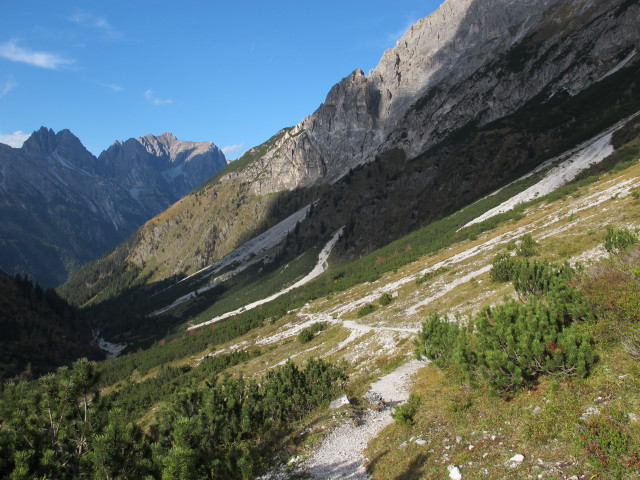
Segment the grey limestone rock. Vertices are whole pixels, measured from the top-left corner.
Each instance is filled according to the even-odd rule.
[[[415,23],[395,45],[384,53],[378,65],[367,74],[357,69],[333,87],[320,107],[294,127],[285,131],[264,154],[240,175],[251,184],[253,193],[266,193],[336,180],[357,165],[371,161],[386,151],[401,147],[408,158],[418,155],[444,139],[451,132],[471,122],[482,125],[513,112],[537,95],[576,94],[623,64],[638,61],[637,47],[640,41],[637,19],[640,15],[640,5],[622,0],[534,0],[522,1],[500,0],[446,0],[437,11]]]

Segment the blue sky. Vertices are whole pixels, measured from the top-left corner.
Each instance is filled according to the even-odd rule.
[[[322,104],[331,86],[358,67],[367,73],[413,22],[437,9],[442,0],[326,0],[321,2],[264,0],[204,1],[168,1],[158,0],[62,1],[0,0],[0,142],[15,144],[42,125],[58,131],[68,127],[96,156],[114,141],[170,131],[182,140],[211,141],[225,150],[228,159],[234,159],[247,149],[263,142],[282,128],[296,124]]]

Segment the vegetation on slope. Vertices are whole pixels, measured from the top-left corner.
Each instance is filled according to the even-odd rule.
[[[4,386],[0,399],[0,477],[5,478],[119,478],[208,479],[251,479],[270,465],[282,445],[282,441],[298,421],[314,409],[327,403],[340,389],[345,379],[342,369],[321,360],[309,360],[303,370],[290,362],[267,373],[260,382],[228,377],[217,378],[217,373],[227,362],[207,363],[195,370],[203,369],[204,384],[193,383],[175,392],[165,392],[163,405],[146,431],[139,427],[122,408],[132,404],[131,390],[123,389],[114,401],[99,395],[95,365],[85,360],[78,360],[71,369],[63,368],[32,383],[9,383]]]
[[[577,273],[539,260],[514,260],[511,278],[522,301],[509,300],[504,304],[484,309],[460,327],[435,314],[425,322],[418,338],[418,353],[432,357],[434,361],[416,376],[412,404],[397,411],[398,421],[373,442],[368,452],[369,468],[376,478],[443,478],[449,466],[459,467],[464,477],[529,478],[536,475],[607,479],[636,478],[640,463],[640,436],[638,380],[640,376],[640,280],[640,249],[634,248],[632,241],[626,241],[621,253],[602,261],[589,270]],[[635,234],[624,229],[611,229],[607,237],[638,238]],[[561,324],[543,321],[562,313],[565,320]],[[551,310],[541,316],[540,305]],[[514,313],[506,317],[498,313]]]
[[[19,275],[14,278],[0,271],[0,357],[0,379],[10,378],[18,375],[22,378],[34,378],[52,370],[61,365],[67,364],[82,356],[88,356],[93,359],[104,358],[94,341],[91,329],[85,315],[65,302],[53,289],[45,290],[37,284]]]

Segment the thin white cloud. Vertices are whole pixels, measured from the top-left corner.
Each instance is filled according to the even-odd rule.
[[[0,134],[0,143],[8,145],[15,148],[20,148],[23,144],[30,136],[30,134],[26,134],[19,130],[9,134]]]
[[[4,97],[7,94],[17,86],[17,83],[11,78],[7,79],[0,89],[0,98]]]
[[[149,89],[147,89],[144,93],[144,95],[145,99],[154,105],[160,106],[165,105],[169,105],[173,103],[173,100],[170,98],[165,98],[165,99],[155,96],[153,90]]]
[[[10,40],[0,44],[0,57],[11,61],[23,63],[42,68],[57,70],[63,67],[74,63],[72,60],[53,53],[30,50],[22,47],[14,40]]]
[[[111,25],[105,17],[97,15],[81,10],[76,10],[68,19],[69,21],[86,27],[98,29],[108,39],[115,40],[123,38],[124,34]]]
[[[242,149],[244,147],[245,143],[243,142],[239,144],[226,146],[221,149],[222,151],[225,155],[230,154]]]
[[[113,92],[118,93],[123,91],[123,87],[121,85],[115,84],[98,82],[98,85],[112,91]]]

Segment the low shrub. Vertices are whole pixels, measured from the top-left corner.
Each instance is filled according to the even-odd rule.
[[[361,318],[375,311],[378,308],[373,304],[366,304],[366,305],[360,308],[357,312],[357,318]]]
[[[311,341],[315,336],[318,333],[326,328],[326,322],[316,322],[310,326],[300,331],[298,335],[298,341],[303,344]]]
[[[388,293],[383,293],[385,294],[382,294],[378,301],[381,306],[386,306],[390,304],[393,300],[393,296]]]
[[[581,428],[578,443],[584,450],[590,463],[606,478],[627,478],[627,474],[635,475],[640,469],[640,445],[634,435],[629,435],[629,420],[627,415],[623,412],[612,411],[590,416]]]
[[[447,267],[439,267],[438,269],[431,271],[428,272],[423,275],[416,280],[416,284],[420,285],[421,284],[425,283],[430,280],[434,279],[436,277],[449,271],[450,269]]]
[[[409,398],[406,402],[395,407],[391,414],[392,418],[402,425],[412,425],[414,422],[414,417],[418,410],[420,403],[421,398],[417,395],[413,394],[410,394]]]
[[[527,257],[539,255],[535,247],[539,246],[539,243],[535,241],[531,234],[525,234],[520,240],[516,248],[516,255],[522,257]]]
[[[441,368],[445,368],[451,365],[453,361],[459,336],[460,326],[455,322],[451,322],[445,317],[434,312],[429,317],[422,325],[422,330],[418,333],[418,337],[415,343],[416,347],[415,352],[418,358],[425,357],[432,361],[435,365]]]
[[[611,226],[608,225],[605,236],[604,247],[609,253],[616,254],[638,243],[638,239],[636,235],[627,228],[615,229]]]
[[[500,254],[495,257],[494,258],[491,269],[489,273],[490,277],[493,281],[502,283],[511,281],[516,263],[516,260],[508,254]]]

